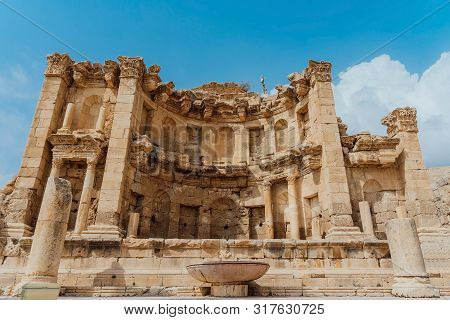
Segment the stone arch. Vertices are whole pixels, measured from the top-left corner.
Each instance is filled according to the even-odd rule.
[[[287,149],[288,141],[288,124],[286,120],[282,119],[281,119],[276,122],[274,126],[275,134],[275,143],[276,151],[279,152],[285,151]]]
[[[164,191],[157,192],[157,194],[153,202],[152,210],[149,223],[150,227],[150,238],[167,238],[168,236],[171,206],[171,201],[170,197],[168,193]]]
[[[166,151],[176,151],[176,125],[175,121],[171,118],[170,117],[166,117],[163,121],[162,126],[162,136],[161,147]]]
[[[228,162],[232,160],[234,151],[234,132],[232,128],[228,127],[223,127],[218,129],[216,137],[217,160],[220,161]]]
[[[249,230],[248,221],[248,216],[230,197],[223,197],[215,200],[209,206],[211,214],[210,235],[211,239],[234,239],[247,238]]]
[[[97,95],[92,95],[84,99],[82,105],[77,107],[74,113],[74,117],[72,123],[72,130],[85,129],[95,129],[101,107],[103,103],[101,97]]]

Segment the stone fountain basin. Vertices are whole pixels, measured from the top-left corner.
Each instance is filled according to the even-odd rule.
[[[255,280],[263,276],[269,268],[268,263],[247,261],[217,261],[215,262],[207,262],[200,264],[194,264],[186,267],[190,275],[197,280],[208,283],[217,284],[237,284]]]

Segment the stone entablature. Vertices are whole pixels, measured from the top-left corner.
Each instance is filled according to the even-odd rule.
[[[59,178],[70,182],[72,195],[60,275],[63,290],[70,294],[139,294],[155,286],[189,295],[201,293],[200,285],[187,276],[185,265],[212,260],[254,259],[269,263],[272,271],[262,277],[250,291],[256,294],[298,295],[339,293],[345,295],[388,295],[390,290],[393,272],[386,240],[385,223],[401,216],[417,225],[427,271],[440,275],[430,277],[431,284],[441,288],[441,294],[450,294],[449,266],[445,264],[449,257],[448,221],[441,202],[437,214],[433,202],[433,193],[442,194],[431,187],[423,161],[417,134],[416,110],[412,108],[397,108],[381,121],[387,126],[388,137],[363,133],[347,135],[347,127],[335,113],[330,63],[311,61],[302,73],[296,72],[288,76],[289,84],[276,87],[277,93],[270,95],[250,92],[248,86],[231,82],[221,83],[211,82],[192,89],[177,90],[173,82],[163,82],[159,75],[160,67],[155,64],[147,68],[142,57],[119,57],[117,61],[107,60],[104,64],[72,61],[67,54],[49,54],[45,80],[18,177],[0,192],[0,283],[9,288],[19,282],[29,250],[47,182]],[[367,269],[376,277],[366,280]],[[4,293],[11,294],[13,290],[1,288]]]
[[[360,167],[373,166],[386,167],[395,166],[398,155],[396,148],[400,141],[398,138],[391,138],[371,135],[368,133],[360,133],[356,135],[348,136],[346,135],[341,137],[346,162],[349,167]]]

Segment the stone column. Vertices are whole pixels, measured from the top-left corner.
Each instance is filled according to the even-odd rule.
[[[56,284],[59,266],[64,244],[70,212],[71,202],[72,199],[70,182],[60,178],[50,177],[48,180],[41,206],[30,253],[23,282],[25,283],[22,289],[22,297],[25,299],[57,299],[59,292],[59,285]]]
[[[130,238],[136,238],[137,236],[139,224],[140,213],[138,212],[132,212],[130,213],[129,214],[129,219],[127,231],[127,237]]]
[[[297,180],[296,175],[287,177],[288,191],[288,207],[286,210],[287,216],[289,220],[290,231],[286,238],[296,239],[300,239],[299,215],[298,199]]]
[[[269,156],[274,154],[275,146],[275,133],[272,119],[267,119],[267,121],[264,125],[264,145],[263,143],[264,149],[264,154],[265,156]]]
[[[65,114],[62,127],[61,126],[61,131],[65,131],[69,132],[71,129],[72,122],[74,109],[75,108],[74,103],[68,103],[67,106],[65,113]]]
[[[308,67],[305,71],[309,78],[310,88],[308,96],[308,107],[310,123],[314,124],[311,128],[311,140],[316,141],[322,145],[322,152],[319,197],[323,203],[323,213],[330,217],[331,226],[327,233],[326,238],[330,240],[355,239],[363,239],[364,237],[359,228],[355,226],[352,217],[352,210],[340,134],[338,124],[335,108],[331,82],[331,64],[327,62],[320,62],[310,61]]]
[[[314,207],[311,209],[312,213],[312,218],[311,222],[312,228],[311,233],[311,237],[313,240],[317,240],[322,239],[321,231],[320,212],[320,208],[318,207]]]
[[[427,272],[426,272],[424,260],[414,219],[410,218],[391,219],[385,223],[386,234],[389,246],[394,272],[394,281],[392,295],[409,298],[439,297],[439,291],[431,286]]]
[[[104,105],[103,104],[100,108],[98,118],[96,124],[96,131],[101,132],[103,131],[104,127],[105,120],[106,114],[106,109]]]
[[[55,53],[47,56],[47,67],[44,80],[26,145],[14,190],[11,195],[11,200],[5,211],[9,213],[5,218],[5,224],[4,229],[0,230],[0,236],[14,237],[18,238],[32,235],[31,222],[38,212],[38,203],[43,194],[48,174],[47,169],[51,160],[51,151],[47,139],[52,133],[57,131],[62,107],[65,103],[68,87],[72,79],[71,72],[72,61],[68,55]]]
[[[50,175],[50,177],[59,177],[61,169],[64,164],[64,160],[60,158],[54,158],[52,161],[52,165]]]
[[[210,237],[211,223],[211,211],[204,207],[200,207],[199,210],[199,215],[198,238],[201,239],[209,239]]]
[[[359,204],[359,208],[361,220],[362,225],[364,234],[370,238],[374,239],[375,237],[371,212],[369,204],[367,201],[360,201]]]
[[[170,238],[174,239],[178,238],[179,224],[180,208],[180,204],[175,202],[171,202],[170,207],[169,227],[168,228],[168,238]]]
[[[97,158],[93,159],[87,159],[87,168],[86,172],[79,204],[77,217],[76,222],[73,233],[76,235],[80,235],[86,228],[89,212],[91,202],[91,198],[95,180],[95,170],[97,162]]]
[[[106,159],[104,176],[103,178],[95,223],[94,225],[90,225],[84,233],[90,237],[107,238],[115,238],[122,237],[124,231],[119,227],[122,208],[122,204],[124,191],[127,187],[126,182],[128,171],[130,166],[128,158],[133,124],[138,122],[135,118],[137,113],[140,101],[140,93],[143,76],[145,72],[145,66],[142,58],[138,57],[134,58],[120,56],[120,82],[118,90],[117,102],[114,111],[114,116]]]
[[[263,193],[265,209],[265,228],[266,238],[269,239],[274,239],[274,223],[272,203],[271,184],[269,181],[265,181],[263,185]]]

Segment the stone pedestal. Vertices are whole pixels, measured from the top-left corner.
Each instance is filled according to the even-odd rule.
[[[23,283],[22,296],[25,297],[39,296],[39,292],[45,297],[58,297],[55,293],[59,287],[56,283],[60,261],[64,245],[65,234],[66,235],[71,203],[72,199],[70,182],[60,178],[50,177],[48,180],[42,202],[37,223]]]
[[[386,222],[386,233],[390,251],[394,273],[394,281],[392,293],[395,296],[410,298],[430,298],[439,296],[439,291],[431,285],[427,274],[414,219],[410,218],[399,218],[390,220]]]
[[[243,297],[248,296],[248,285],[242,284],[227,284],[229,285],[223,284],[225,285],[212,285],[211,288],[211,296],[218,297]]]

